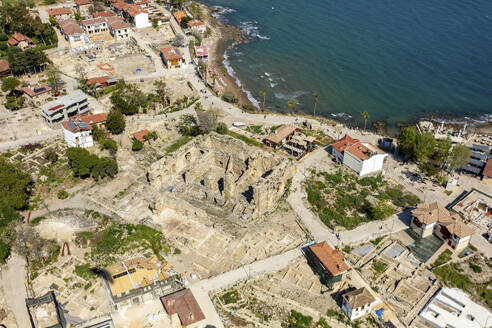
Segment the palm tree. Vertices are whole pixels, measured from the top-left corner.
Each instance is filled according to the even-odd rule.
[[[261,90],[260,92],[263,96],[263,110],[265,110],[266,96],[266,89]]]
[[[294,99],[289,100],[287,104],[288,104],[289,108],[290,106],[293,112],[294,113],[297,106],[299,104],[298,100],[294,98]]]
[[[316,112],[318,101],[319,96],[318,92],[316,92],[313,94],[314,100],[314,112],[313,116],[316,116]]]
[[[364,130],[366,130],[367,123],[367,119],[368,120],[370,116],[368,112],[367,111],[363,111],[361,114],[364,119],[365,123],[364,124]]]

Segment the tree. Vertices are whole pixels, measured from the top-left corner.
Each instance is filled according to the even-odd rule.
[[[216,132],[223,135],[228,134],[228,128],[226,124],[222,122],[219,122],[216,127]]]
[[[370,116],[368,112],[369,111],[363,111],[361,114],[364,120],[364,130],[366,130],[367,123],[367,119],[368,120]]]
[[[8,39],[9,39],[7,34],[5,33],[0,33],[0,41],[8,41]]]
[[[436,140],[436,142],[437,146],[433,156],[432,157],[436,162],[443,163],[448,159],[450,150],[451,148],[451,143],[449,140],[445,139],[439,139],[441,140]]]
[[[6,51],[8,49],[8,45],[7,42],[1,41],[0,42],[0,50],[2,51]]]
[[[110,99],[114,109],[119,110],[122,114],[126,115],[130,115],[138,113],[139,109],[144,105],[146,98],[145,94],[140,90],[136,84],[128,84],[123,81],[118,83],[118,88],[111,95]]]
[[[48,65],[45,71],[45,73],[47,77],[47,81],[50,86],[56,91],[58,91],[61,86],[61,73],[59,69],[53,65]]]
[[[266,100],[266,96],[267,92],[265,87],[260,93],[262,94],[263,98],[263,104],[262,109],[265,110]]]
[[[153,84],[156,90],[156,93],[159,97],[161,103],[165,103],[166,102],[167,88],[166,82],[162,80],[155,80]]]
[[[429,133],[425,133],[421,134],[418,134],[417,137],[414,149],[414,157],[418,162],[422,162],[426,161],[431,157],[434,152],[436,143],[435,139],[433,135]]]
[[[107,157],[101,157],[94,167],[92,174],[93,178],[97,181],[97,180],[102,179],[106,177],[114,178],[118,172],[118,167],[117,163],[114,159]]]
[[[21,209],[25,207],[30,194],[32,183],[30,175],[18,164],[9,163],[4,157],[0,157],[0,209],[6,208]]]
[[[292,99],[290,100],[289,100],[287,104],[291,108],[293,113],[295,112],[296,108],[299,103],[297,99]]]
[[[115,140],[108,138],[104,138],[102,142],[102,147],[105,149],[107,149],[113,152],[115,152],[118,150],[118,146]]]
[[[87,149],[81,148],[71,147],[66,150],[66,155],[68,159],[68,164],[69,168],[73,171],[75,177],[86,178],[90,176],[93,169],[99,161],[98,155],[90,154]]]
[[[125,119],[123,115],[119,110],[113,109],[109,112],[105,125],[108,130],[113,134],[120,134],[125,128]]]
[[[415,147],[417,137],[419,133],[415,127],[413,126],[410,126],[403,128],[397,138],[399,142],[399,146],[405,157],[409,159],[414,157],[414,145]]]
[[[143,142],[137,139],[134,139],[132,145],[132,150],[134,151],[138,151],[142,149],[144,145]]]
[[[50,16],[49,19],[50,24],[55,27],[59,26],[58,25],[58,23],[56,19],[54,18],[56,17]]]
[[[180,24],[181,28],[185,29],[188,28],[188,22],[191,21],[191,18],[187,16],[186,16],[181,19]]]
[[[2,91],[7,92],[7,91],[9,92],[14,90],[20,85],[20,81],[13,77],[7,77],[2,80]]]
[[[465,146],[460,144],[456,144],[453,148],[450,155],[450,165],[451,169],[457,169],[462,167],[468,163],[470,159],[471,153],[470,149],[469,148]]]
[[[319,96],[318,92],[316,92],[313,94],[314,100],[313,115],[314,116],[316,116],[316,112],[318,101]]]

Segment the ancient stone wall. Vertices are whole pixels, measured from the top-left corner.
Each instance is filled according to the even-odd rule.
[[[293,175],[293,165],[288,159],[278,156],[273,153],[249,146],[241,141],[228,136],[211,134],[206,136],[201,136],[184,146],[180,151],[153,164],[149,170],[148,175],[150,182],[154,187],[159,188],[172,185],[177,187],[180,192],[181,197],[190,197],[194,200],[199,200],[215,206],[232,208],[232,215],[245,218],[251,217],[256,218],[272,210],[276,206],[278,199],[284,194],[286,182]],[[166,206],[164,202],[157,200],[156,210],[162,210]]]

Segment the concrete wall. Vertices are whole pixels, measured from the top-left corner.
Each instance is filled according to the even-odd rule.
[[[362,162],[362,161],[353,155],[346,151],[344,151],[343,160],[343,164],[350,168],[359,174],[362,170],[363,163]]]
[[[85,131],[73,133],[70,131],[62,127],[63,133],[64,138],[69,147],[76,147],[87,148],[93,146],[93,139],[91,133],[91,131]]]

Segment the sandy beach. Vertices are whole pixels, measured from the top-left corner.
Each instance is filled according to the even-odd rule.
[[[246,93],[237,83],[237,78],[228,74],[226,67],[224,64],[224,54],[226,50],[231,48],[235,45],[242,42],[247,42],[244,36],[242,29],[238,27],[222,24],[218,19],[213,16],[214,10],[213,8],[203,4],[200,4],[203,13],[204,19],[211,29],[212,33],[204,42],[209,46],[209,61],[208,65],[209,69],[214,69],[217,73],[217,82],[222,92],[232,92],[239,101],[239,105],[251,104]]]

